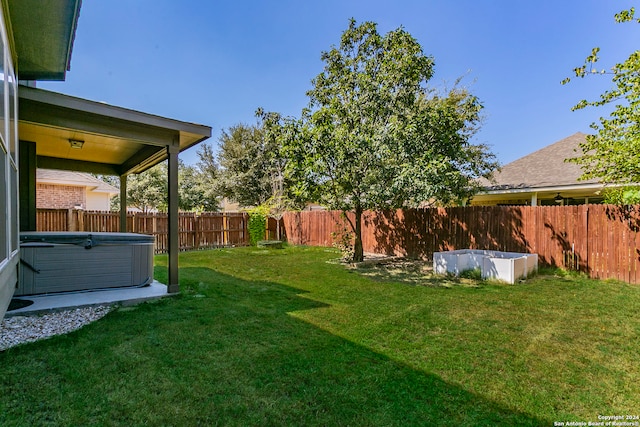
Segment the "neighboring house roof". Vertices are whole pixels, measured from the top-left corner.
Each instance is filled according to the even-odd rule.
[[[547,188],[552,187],[583,186],[592,186],[598,184],[598,180],[577,181],[582,174],[581,167],[574,163],[565,162],[565,159],[579,156],[582,153],[579,144],[585,141],[585,134],[579,132],[574,134],[503,166],[501,170],[494,175],[494,182],[482,181],[486,191]]]
[[[41,169],[36,169],[36,183],[42,183],[85,187],[90,191],[98,193],[107,193],[111,195],[119,194],[119,189],[87,173],[68,171]]]
[[[517,205],[528,204],[532,205],[597,203],[602,200],[602,190],[606,186],[595,179],[585,180],[579,180],[582,174],[581,166],[564,160],[579,157],[582,153],[580,143],[584,142],[587,135],[579,132],[574,134],[503,166],[500,171],[495,173],[494,178],[491,182],[485,179],[479,181],[483,188],[468,202],[473,205],[490,205],[494,204]]]

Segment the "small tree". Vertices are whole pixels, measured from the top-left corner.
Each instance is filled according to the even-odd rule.
[[[581,165],[583,172],[580,180],[596,178],[604,183],[640,183],[640,51],[636,50],[623,62],[613,66],[610,72],[606,70],[597,70],[595,66],[599,59],[598,54],[600,49],[596,47],[586,59],[583,65],[574,69],[575,76],[581,78],[591,75],[613,75],[614,88],[601,94],[600,99],[593,101],[582,100],[571,109],[577,110],[593,106],[597,107],[615,103],[615,109],[608,118],[601,117],[599,124],[593,122],[590,127],[596,131],[596,135],[587,135],[585,142],[580,144],[582,155],[567,160]],[[640,19],[635,18],[635,9],[631,8],[615,15],[616,23],[633,22],[640,23]],[[620,195],[620,201],[624,201],[624,191],[620,191],[613,196],[614,200]],[[567,78],[562,83],[567,84],[571,78]]]
[[[282,182],[283,178],[281,174],[279,178],[274,177],[274,185],[273,194],[266,202],[262,204],[268,217],[276,220],[276,239],[281,241],[282,235],[280,225],[282,219],[287,211],[295,210],[296,206],[294,202],[285,195]]]
[[[284,164],[278,156],[278,161],[273,161],[271,165],[270,177],[271,179],[271,195],[267,200],[256,207],[249,210],[250,217],[253,215],[259,215],[264,216],[265,225],[268,218],[272,218],[276,220],[276,239],[280,241],[282,236],[280,223],[286,212],[297,209],[297,205],[287,194],[285,189],[284,168]]]
[[[476,190],[474,179],[483,176],[488,177],[497,164],[485,145],[471,145],[469,140],[479,125],[481,105],[478,99],[467,91],[456,87],[442,96],[425,86],[433,72],[433,59],[425,55],[417,41],[401,28],[381,36],[371,21],[358,26],[353,19],[342,36],[340,45],[322,53],[325,69],[313,81],[313,87],[307,94],[310,100],[300,119],[284,118],[272,113],[264,115],[265,125],[282,143],[284,155],[287,159],[286,176],[292,183],[291,190],[295,196],[322,203],[331,208],[355,212],[355,221],[349,221],[355,237],[353,260],[363,260],[362,233],[362,215],[365,209],[392,208],[429,202],[446,203],[468,197]]]

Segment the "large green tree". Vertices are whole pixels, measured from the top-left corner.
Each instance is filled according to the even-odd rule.
[[[218,182],[220,194],[243,206],[258,206],[267,201],[274,193],[274,185],[281,175],[283,165],[277,139],[266,139],[262,124],[251,125],[239,124],[231,127],[227,130],[223,131],[219,139],[220,147],[218,158],[220,169]]]
[[[590,127],[597,132],[593,135],[588,135],[585,142],[581,144],[582,155],[568,160],[581,165],[583,172],[581,179],[596,178],[605,183],[640,183],[640,51],[636,50],[625,61],[616,64],[609,70],[597,69],[598,55],[600,49],[596,47],[586,59],[583,65],[574,69],[575,76],[581,78],[591,75],[612,75],[613,88],[602,93],[599,99],[593,101],[581,100],[572,110],[577,110],[593,106],[598,107],[612,104],[614,108],[609,117],[602,117],[599,123],[592,123]],[[631,22],[640,23],[640,19],[635,17],[635,9],[631,8],[615,15],[616,23]],[[563,81],[564,85],[571,80],[567,78]]]
[[[313,88],[307,92],[310,101],[300,118],[283,118],[275,114],[263,114],[268,131],[275,134],[282,142],[284,156],[288,159],[286,167],[287,177],[293,183],[291,189],[297,196],[325,204],[330,208],[355,212],[355,220],[350,225],[355,237],[354,261],[363,260],[361,231],[363,210],[412,206],[424,203],[450,203],[469,197],[476,189],[475,178],[488,177],[497,164],[486,146],[470,144],[470,139],[478,127],[482,106],[478,99],[466,90],[457,87],[445,93],[439,93],[428,88],[427,83],[433,75],[434,58],[424,54],[421,45],[407,32],[400,28],[383,35],[378,34],[376,23],[368,22],[359,25],[352,19],[348,28],[342,35],[340,45],[322,53],[325,68],[312,82]]]

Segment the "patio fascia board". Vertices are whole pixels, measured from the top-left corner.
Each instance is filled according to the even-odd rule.
[[[175,131],[140,124],[130,120],[113,119],[108,116],[100,115],[80,110],[57,106],[53,106],[20,98],[19,108],[19,120],[41,126],[73,130],[93,134],[119,138],[149,145],[164,146],[174,138]]]
[[[50,91],[24,86],[20,86],[20,99],[30,101],[36,102],[47,105],[51,107],[61,107],[80,112],[92,114],[134,123],[152,128],[156,128],[176,131],[186,135],[192,134],[195,139],[204,137],[205,139],[211,137],[211,127],[168,118],[103,103]]]
[[[180,152],[204,140],[208,139],[211,135],[211,127],[162,117],[133,110],[53,92],[29,87],[21,86],[19,91],[20,103],[20,120],[59,127],[72,128],[88,132],[115,136],[135,140],[148,145],[166,146],[174,140],[175,134],[179,135]]]

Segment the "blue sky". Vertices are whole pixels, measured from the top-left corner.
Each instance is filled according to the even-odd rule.
[[[573,113],[570,108],[582,98],[594,99],[611,85],[610,77],[592,76],[563,85],[559,82],[584,61],[594,45],[602,48],[600,65],[608,67],[627,58],[640,44],[640,24],[615,24],[612,14],[637,3],[629,0],[393,0],[326,0],[319,2],[284,0],[243,1],[175,0],[83,0],[69,73],[65,82],[40,82],[42,88],[175,119],[212,126],[214,135],[207,142],[216,146],[221,130],[239,123],[255,123],[254,112],[258,107],[296,117],[307,104],[306,92],[311,86],[311,79],[322,71],[321,52],[337,44],[351,17],[359,22],[374,21],[382,34],[401,26],[420,42],[425,53],[435,58],[435,74],[430,83],[434,88],[449,86],[458,78],[483,102],[485,120],[474,142],[487,143],[503,165],[578,131],[589,132],[589,124],[609,112],[598,108]],[[181,153],[181,158],[191,165],[197,161],[196,148]]]

